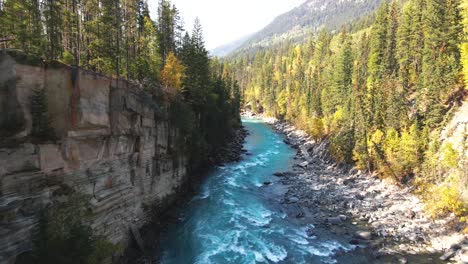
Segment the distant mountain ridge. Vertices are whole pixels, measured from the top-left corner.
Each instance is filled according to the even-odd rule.
[[[345,24],[355,21],[372,13],[377,9],[384,0],[309,0],[299,6],[277,17],[267,26],[258,32],[252,35],[238,46],[232,49],[233,46],[225,45],[231,47],[231,51],[226,49],[224,55],[234,51],[256,46],[267,46],[286,39],[301,40],[310,32],[316,32],[324,28],[328,30],[336,30]]]
[[[249,40],[252,35],[253,34],[249,34],[239,39],[227,44],[217,47],[214,49],[210,51],[210,55],[217,56],[221,57],[227,55],[241,46],[247,41]]]

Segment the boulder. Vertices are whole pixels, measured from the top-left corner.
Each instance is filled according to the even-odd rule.
[[[367,240],[371,240],[372,238],[372,233],[368,231],[359,231],[355,232],[355,233],[353,237],[358,239]]]
[[[343,223],[343,220],[338,216],[336,217],[329,217],[327,218],[327,222],[331,224],[335,224],[334,225]]]
[[[293,196],[289,198],[288,199],[289,203],[297,203],[299,200],[297,197]]]
[[[301,168],[308,168],[306,167],[310,164],[309,163],[308,161],[305,161],[301,163],[296,165],[299,166]]]
[[[304,218],[305,216],[304,212],[301,212],[297,214],[296,217],[297,218]]]
[[[441,260],[446,261],[450,260],[456,253],[456,250],[453,248],[451,248],[447,250],[440,258]]]

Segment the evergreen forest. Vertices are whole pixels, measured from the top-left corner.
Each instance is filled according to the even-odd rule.
[[[410,0],[406,1],[385,1],[372,16],[344,26],[338,31],[321,30],[317,33],[310,33],[306,40],[299,44],[289,41],[263,47],[246,48],[233,53],[223,61],[225,74],[233,76],[240,84],[244,107],[249,110],[285,120],[308,132],[316,141],[328,140],[330,152],[340,164],[354,164],[361,170],[374,172],[383,177],[390,178],[399,184],[413,184],[426,199],[433,215],[442,215],[448,212],[454,212],[462,217],[466,214],[468,179],[468,166],[454,149],[460,146],[440,143],[441,132],[465,97],[468,78],[468,0]]]

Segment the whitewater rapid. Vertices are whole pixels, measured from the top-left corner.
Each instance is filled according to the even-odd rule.
[[[252,119],[243,119],[244,125],[250,132],[244,147],[249,152],[242,157],[241,161],[225,165],[214,169],[202,184],[198,193],[182,211],[183,219],[180,223],[171,225],[161,240],[161,262],[165,264],[180,263],[180,264],[195,263],[204,264],[217,263],[336,263],[332,256],[337,249],[349,250],[349,246],[341,244],[335,241],[319,241],[316,237],[307,235],[307,229],[314,229],[313,225],[300,226],[283,212],[279,203],[273,202],[261,189],[265,182],[274,182],[278,180],[272,173],[289,170],[292,164],[295,151],[283,142],[282,136],[274,132],[269,126],[258,120]]]

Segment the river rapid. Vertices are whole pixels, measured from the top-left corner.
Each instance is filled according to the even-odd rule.
[[[335,251],[352,249],[348,246],[333,240],[319,240],[307,231],[315,227],[311,224],[300,224],[283,209],[279,202],[273,200],[271,192],[265,192],[263,186],[279,179],[272,175],[278,171],[286,171],[292,168],[295,151],[283,142],[283,137],[262,121],[254,119],[244,119],[243,124],[250,134],[246,139],[244,147],[247,151],[239,162],[230,163],[213,169],[201,185],[197,195],[182,209],[180,222],[169,226],[168,230],[161,239],[161,262],[165,264],[178,263],[182,264],[195,263],[205,264],[214,263],[335,263],[333,256]]]

